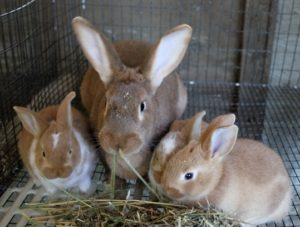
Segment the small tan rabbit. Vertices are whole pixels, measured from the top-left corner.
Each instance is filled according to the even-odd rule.
[[[247,139],[237,139],[238,127],[234,125],[235,115],[229,114],[216,117],[202,133],[197,140],[191,140],[185,147],[173,154],[165,165],[161,178],[161,190],[170,198],[181,203],[206,205],[210,204],[251,225],[256,225],[268,222],[281,220],[288,212],[291,201],[291,189],[289,177],[281,159],[275,152],[263,144],[259,142]]]
[[[64,99],[59,106],[50,106],[45,108],[38,112],[34,112],[27,108],[14,106],[14,108],[23,126],[23,130],[19,134],[18,148],[23,162],[25,166],[37,184],[42,184],[49,193],[54,193],[58,188],[63,189],[67,189],[79,187],[82,192],[88,192],[91,186],[91,176],[95,166],[96,151],[90,142],[87,120],[79,111],[71,107],[71,102],[75,96],[75,92],[70,92]]]
[[[181,116],[185,109],[187,101],[187,95],[186,90],[178,74],[174,71],[183,58],[191,38],[192,30],[189,25],[180,25],[166,32],[164,36],[154,45],[141,41],[120,41],[113,45],[103,34],[98,32],[88,21],[81,17],[75,17],[72,23],[75,34],[81,47],[91,66],[85,74],[81,87],[81,95],[82,103],[89,112],[91,124],[98,134],[98,140],[104,152],[104,156],[108,165],[112,164],[112,155],[120,150],[125,154],[125,158],[143,175],[147,173],[151,156],[151,151],[154,142],[162,136],[173,121]],[[136,176],[122,159],[118,159],[116,170],[116,175],[125,179],[136,179]]]
[[[148,175],[151,183],[154,188],[158,190],[162,194],[164,194],[160,186],[161,182],[161,177],[163,172],[165,168],[165,165],[168,161],[170,157],[183,148],[188,144],[188,142],[194,139],[197,139],[200,135],[201,130],[203,130],[207,127],[207,123],[201,120],[205,114],[204,110],[203,112],[198,113],[190,119],[184,120],[177,120],[172,123],[170,130],[162,139],[154,151],[152,157],[150,164]]]

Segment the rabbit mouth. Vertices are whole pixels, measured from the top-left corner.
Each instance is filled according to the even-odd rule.
[[[110,149],[105,150],[105,152],[111,155],[119,155],[122,151],[122,155],[123,153],[125,156],[129,156],[139,153],[141,149],[130,150],[126,150],[118,149],[118,150],[110,148]]]
[[[111,155],[115,155],[115,154],[119,155],[121,153],[125,155],[126,156],[130,156],[135,155],[142,152],[148,149],[143,149],[143,144],[141,143],[139,144],[134,147],[129,147],[125,149],[123,147],[123,149],[119,147],[117,148],[107,147],[107,149],[103,149],[105,152]]]
[[[127,150],[121,150],[121,148],[118,152],[118,153],[122,152],[125,156],[131,156],[137,154],[141,152],[141,149]]]

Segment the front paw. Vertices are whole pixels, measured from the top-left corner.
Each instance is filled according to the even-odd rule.
[[[42,185],[40,181],[37,179],[33,179],[33,183],[34,183],[36,187],[40,187]]]
[[[86,195],[84,196],[90,197],[91,196],[96,192],[97,188],[97,184],[93,182],[92,183],[91,181],[90,186],[86,191],[80,191]]]
[[[91,179],[88,177],[84,178],[79,184],[79,188],[81,192],[86,193],[88,192],[91,187]]]
[[[44,187],[49,195],[53,195],[57,192],[58,188],[57,187],[53,185],[54,186],[50,185],[52,186],[48,185],[47,184],[47,188],[46,186]]]

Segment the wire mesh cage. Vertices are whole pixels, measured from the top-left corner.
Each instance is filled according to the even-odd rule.
[[[100,30],[113,40],[132,39],[140,39],[154,42],[165,31],[178,24],[187,23],[193,28],[193,37],[185,57],[178,70],[188,90],[188,106],[183,117],[189,117],[201,110],[207,110],[207,120],[224,113],[232,112],[236,114],[241,137],[251,138],[262,141],[280,154],[289,173],[294,191],[292,207],[289,216],[280,222],[269,226],[300,226],[299,201],[300,119],[300,0],[230,0],[226,1],[214,0],[207,1],[197,0],[188,1],[158,0],[149,1],[141,0],[129,0],[119,1],[104,0],[100,1],[92,0],[6,0],[0,2],[0,99],[1,103],[0,116],[0,226],[30,225],[22,215],[20,209],[24,203],[32,201],[41,201],[46,193],[40,188],[36,187],[22,166],[17,150],[17,135],[22,128],[11,106],[18,105],[27,106],[37,111],[50,104],[58,104],[70,90],[78,91],[81,80],[87,67],[87,63],[76,41],[71,28],[71,19],[79,14],[88,19]],[[104,167],[99,163],[92,178],[99,182],[104,180]]]

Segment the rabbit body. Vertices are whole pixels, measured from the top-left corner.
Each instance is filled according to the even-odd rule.
[[[289,176],[280,157],[272,149],[261,143],[253,140],[245,139],[237,139],[238,128],[234,125],[235,117],[232,113],[215,118],[205,129],[198,133],[198,138],[191,139],[187,144],[168,158],[160,177],[159,187],[162,192],[174,201],[187,204],[194,204],[211,205],[243,221],[248,224],[255,225],[262,224],[268,222],[281,220],[288,212],[291,201],[291,189]]]
[[[259,142],[247,139],[238,139],[232,150],[227,156],[219,167],[220,174],[218,183],[214,188],[207,196],[208,201],[215,206],[243,220],[248,223],[257,225],[271,221],[279,221],[288,214],[291,201],[291,190],[289,177],[280,157],[271,149]]]
[[[79,187],[80,191],[87,193],[91,186],[91,175],[96,163],[96,154],[95,149],[90,142],[88,125],[87,120],[79,111],[71,107],[70,102],[75,96],[75,92],[71,92],[64,100],[61,105],[49,106],[38,112],[34,112],[26,108],[20,107],[14,107],[22,123],[23,128],[18,137],[18,147],[21,158],[26,168],[31,176],[37,184],[42,184],[47,191],[52,194],[59,189],[69,189]]]
[[[81,101],[89,113],[91,125],[96,132],[106,163],[111,167],[113,154],[122,151],[125,157],[142,176],[148,171],[153,145],[159,139],[169,126],[172,121],[181,116],[185,109],[187,101],[187,95],[186,90],[177,73],[173,72],[183,57],[191,36],[191,28],[186,25],[179,26],[168,32],[155,45],[142,41],[119,41],[113,45],[103,34],[97,32],[89,22],[80,17],[73,18],[73,28],[84,53],[91,65],[84,77],[81,86]],[[116,167],[116,175],[125,179],[137,179],[135,175],[123,160],[119,158]]]

